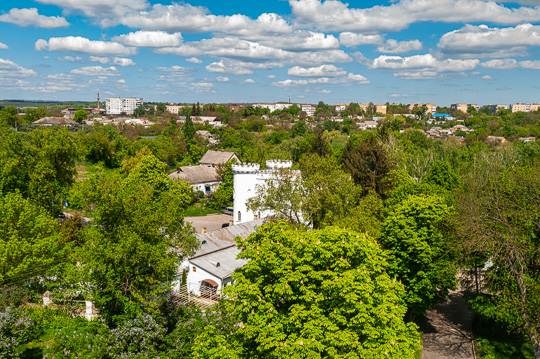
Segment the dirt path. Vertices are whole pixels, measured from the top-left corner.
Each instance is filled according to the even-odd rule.
[[[473,318],[473,313],[465,299],[462,292],[452,292],[447,302],[436,306],[433,310],[428,311],[426,318],[426,324],[424,328],[422,359],[474,359],[471,337],[471,329]]]

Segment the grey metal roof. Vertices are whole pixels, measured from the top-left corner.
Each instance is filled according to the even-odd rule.
[[[210,253],[200,257],[190,258],[189,261],[191,264],[204,270],[211,274],[223,279],[231,276],[237,268],[244,266],[248,262],[247,259],[236,259],[241,250],[234,245],[231,246],[215,252]]]
[[[254,233],[259,226],[265,223],[265,219],[260,219],[252,221],[238,224],[213,231],[201,234],[196,234],[199,240],[215,241],[219,241],[231,243],[236,243],[235,239],[236,237],[247,238],[250,234]]]
[[[193,256],[189,258],[189,262],[222,279],[226,278],[232,275],[237,268],[241,267],[247,263],[247,259],[236,259],[241,250],[238,248],[234,239],[237,237],[246,238],[257,230],[258,226],[262,225],[266,221],[263,219],[256,220],[197,235],[201,245],[198,251]]]
[[[200,164],[208,165],[226,163],[233,158],[235,158],[238,162],[238,158],[234,152],[216,151],[212,150],[208,150],[199,161]]]
[[[202,165],[197,166],[187,166],[181,167],[176,171],[168,175],[172,180],[179,180],[193,184],[219,181],[220,179],[217,173],[216,168]]]

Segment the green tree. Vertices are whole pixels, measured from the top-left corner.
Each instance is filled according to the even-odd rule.
[[[54,273],[53,269],[64,261],[64,248],[60,245],[61,239],[57,221],[50,216],[46,211],[35,204],[30,200],[24,199],[20,193],[10,193],[5,196],[0,197],[0,286],[13,284],[21,285],[27,280],[50,273]]]
[[[234,275],[235,283],[230,289],[229,296],[234,298],[232,315],[242,324],[233,335],[241,353],[240,357],[261,358],[318,358],[322,357],[343,358],[359,357],[364,358],[379,358],[384,356],[404,358],[414,358],[414,353],[421,347],[419,335],[414,324],[405,324],[403,318],[407,309],[402,304],[403,286],[387,275],[384,255],[375,241],[363,234],[332,228],[307,232],[294,231],[282,224],[268,224],[246,239],[238,242],[242,251],[238,257],[249,260],[246,265],[238,269]],[[215,353],[215,358],[224,353]]]
[[[141,105],[135,109],[134,112],[134,116],[138,118],[141,117],[145,117],[147,113],[146,108],[143,106],[145,105]]]
[[[19,122],[19,119],[17,109],[13,106],[8,106],[0,110],[0,121],[8,126],[13,127]]]
[[[36,108],[29,108],[25,110],[25,112],[24,121],[27,123],[31,123],[36,121],[48,115],[47,110],[43,107],[38,107]]]
[[[357,204],[359,197],[359,189],[355,185],[350,176],[341,169],[336,159],[330,156],[322,157],[312,154],[303,156],[300,164],[301,172],[288,170],[278,171],[276,175],[256,187],[256,195],[248,200],[248,208],[255,212],[264,212],[269,211],[275,213],[278,217],[287,219],[290,223],[300,227],[307,224],[315,228],[321,228],[332,224],[349,215],[351,211]]]
[[[159,114],[162,114],[166,112],[167,110],[166,104],[161,102],[157,104],[156,109]]]
[[[185,137],[187,141],[192,141],[195,135],[195,130],[193,122],[190,116],[186,116],[186,119],[184,125],[182,129]]]
[[[447,161],[436,161],[432,166],[426,177],[424,178],[423,182],[430,184],[439,186],[447,190],[452,190],[459,186],[459,178],[450,165]]]
[[[175,278],[180,260],[194,251],[198,245],[191,226],[183,222],[183,212],[191,200],[191,190],[188,185],[182,182],[173,182],[164,172],[166,166],[153,156],[145,156],[124,180],[110,176],[104,181],[94,181],[98,186],[94,196],[97,206],[93,213],[96,225],[85,229],[85,245],[77,254],[83,264],[80,271],[83,276],[78,282],[91,284],[89,291],[104,317],[111,325],[126,317],[132,318],[143,311],[155,311],[161,302],[160,297],[168,288],[167,284]]]
[[[321,157],[323,157],[330,154],[331,153],[330,148],[326,139],[324,136],[323,131],[319,128],[315,128],[313,132],[313,136],[311,138],[311,147],[310,152],[318,155]]]
[[[296,138],[294,137],[300,136],[304,136],[307,130],[307,127],[305,121],[298,121],[292,126],[291,133],[291,137]]]
[[[28,152],[34,160],[33,166],[27,169],[29,173],[28,191],[27,196],[40,204],[49,208],[54,200],[54,211],[60,209],[61,199],[65,197],[69,189],[75,180],[76,170],[76,161],[79,157],[80,151],[76,137],[65,128],[53,129],[36,129],[29,133],[26,137]]]
[[[348,216],[353,208],[357,205],[361,189],[355,185],[349,174],[343,171],[336,158],[329,156],[325,157],[321,157],[313,155],[305,155],[301,160],[301,178],[305,196],[302,207],[303,217],[315,228],[320,228],[330,225],[343,218]]]
[[[75,121],[79,123],[81,123],[88,118],[88,116],[86,110],[82,109],[78,109],[75,113],[73,119],[73,121]]]
[[[343,152],[342,158],[343,168],[350,173],[355,183],[361,186],[365,194],[372,190],[385,199],[387,191],[391,188],[391,181],[388,176],[393,166],[387,153],[381,144],[372,139],[355,144],[351,138],[347,144]]]
[[[455,227],[461,241],[459,244],[466,256],[474,255],[485,257],[486,279],[483,283],[484,291],[494,295],[478,297],[475,308],[485,315],[502,322],[525,333],[529,338],[536,358],[540,358],[540,280],[540,215],[538,211],[540,207],[540,164],[522,168],[511,168],[500,160],[500,155],[496,154],[475,162],[471,172],[464,177],[464,187],[457,197],[457,206],[458,210],[455,220]],[[487,299],[483,304],[482,299]]]
[[[232,160],[227,162],[223,169],[218,166],[218,171],[221,178],[222,182],[216,191],[212,195],[212,207],[217,210],[220,210],[224,207],[233,206],[234,179],[234,174],[232,170],[232,165],[237,161]]]
[[[452,209],[444,203],[444,199],[434,196],[409,196],[409,197],[388,210],[389,214],[385,221],[380,241],[383,247],[387,250],[389,257],[389,263],[388,274],[396,277],[404,284],[406,291],[405,300],[409,309],[409,313],[412,319],[416,315],[423,315],[426,309],[432,308],[435,304],[446,301],[449,290],[455,287],[456,268],[452,257],[449,253],[451,247],[442,228]]]

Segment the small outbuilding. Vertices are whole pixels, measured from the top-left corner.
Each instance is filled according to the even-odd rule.
[[[174,180],[178,180],[189,183],[194,191],[201,191],[207,195],[217,189],[221,183],[221,179],[218,174],[215,167],[200,165],[198,166],[190,166],[178,167],[176,171],[170,174],[169,177]]]

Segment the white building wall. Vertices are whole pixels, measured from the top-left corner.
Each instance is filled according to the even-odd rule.
[[[232,165],[232,169],[234,173],[234,189],[233,196],[234,200],[233,209],[233,219],[235,225],[241,223],[255,220],[255,213],[247,209],[247,201],[256,195],[256,189],[257,185],[263,185],[265,181],[273,177],[278,169],[290,169],[293,161],[269,160],[265,162],[268,170],[260,171],[260,164],[254,164]],[[256,213],[258,218],[264,218],[272,214],[269,211]]]
[[[185,260],[179,268],[178,275],[179,279],[173,283],[172,288],[173,290],[178,291],[180,288],[180,278],[181,278],[183,269],[186,269],[187,273],[187,278],[188,288],[189,292],[195,295],[201,296],[200,289],[202,281],[208,279],[212,280],[218,284],[218,286],[216,289],[218,293],[223,287],[223,283],[221,279],[198,267],[187,260]],[[232,280],[228,277],[225,282],[229,282]]]
[[[190,184],[193,191],[201,191],[205,193],[205,194],[216,191],[219,186],[222,183],[218,181],[214,182],[209,182],[194,184]],[[210,187],[210,191],[206,191],[206,187]]]
[[[123,112],[129,115],[133,114],[135,109],[143,104],[143,99],[134,97],[130,98],[121,98],[117,97],[115,98],[110,98],[106,99],[106,110],[107,114],[114,115],[118,115],[123,113]]]

